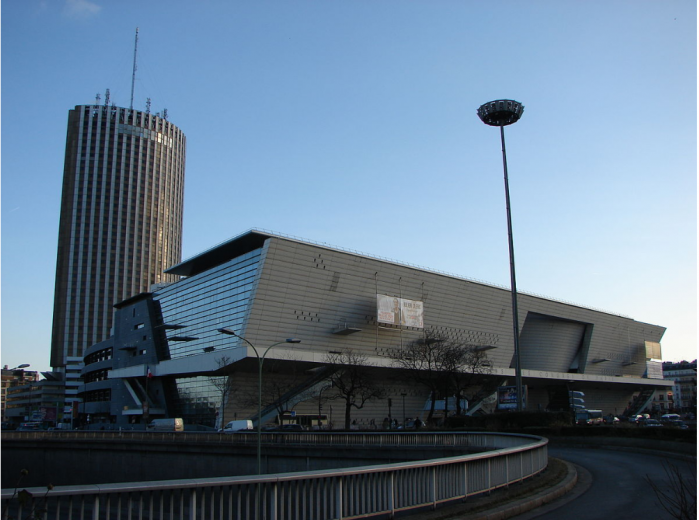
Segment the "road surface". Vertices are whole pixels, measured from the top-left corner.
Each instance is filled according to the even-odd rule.
[[[579,482],[575,490],[553,503],[525,514],[517,516],[514,520],[527,520],[535,518],[542,520],[574,520],[627,519],[660,520],[674,518],[661,507],[659,499],[646,479],[647,474],[654,482],[668,489],[670,480],[666,472],[668,464],[678,468],[686,482],[696,492],[696,461],[692,461],[634,452],[605,449],[574,448],[549,446],[549,455],[573,463],[579,467]]]

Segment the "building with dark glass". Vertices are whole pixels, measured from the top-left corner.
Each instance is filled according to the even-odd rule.
[[[270,345],[264,360],[262,422],[278,421],[281,415],[301,417],[316,416],[342,427],[343,407],[330,383],[333,374],[350,369],[331,360],[351,351],[383,391],[351,414],[359,427],[380,424],[387,418],[423,417],[435,390],[406,379],[394,355],[431,338],[454,341],[483,354],[484,377],[478,384],[502,389],[514,384],[515,372],[510,289],[272,233],[252,230],[167,269],[166,274],[179,279],[121,301],[115,307],[114,335],[85,349],[80,417],[91,424],[135,425],[156,417],[184,417],[185,423],[218,427],[232,419],[257,419],[258,359],[250,343],[262,354]],[[631,413],[647,404],[655,391],[668,386],[662,378],[660,344],[665,328],[623,316],[523,293],[519,296],[521,365],[527,410],[553,410],[567,407],[569,391],[584,392],[586,407],[613,414]],[[464,414],[493,410],[502,406],[495,391],[485,394],[468,391]],[[438,395],[446,414],[455,395]],[[301,343],[284,343],[286,338],[297,338]]]
[[[159,114],[107,105],[79,105],[69,111],[59,230],[53,324],[50,363],[60,373],[76,359],[82,360],[86,348],[110,337],[115,303],[149,290],[152,284],[175,281],[179,276],[163,272],[181,261],[181,252],[186,138],[179,128]]]

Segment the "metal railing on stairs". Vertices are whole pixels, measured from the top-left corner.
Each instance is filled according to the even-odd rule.
[[[628,416],[634,416],[640,414],[647,406],[651,401],[655,393],[655,388],[645,388],[636,396],[635,396],[633,401],[628,410],[629,411]]]

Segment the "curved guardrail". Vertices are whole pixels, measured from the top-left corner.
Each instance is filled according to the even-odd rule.
[[[29,495],[21,504],[15,489],[2,489],[2,519],[29,517],[51,519],[198,519],[217,520],[240,518],[299,520],[352,519],[382,515],[392,517],[398,512],[422,508],[435,508],[444,503],[462,500],[517,482],[537,474],[547,468],[547,439],[531,435],[492,433],[323,433],[267,434],[263,436],[264,444],[337,446],[349,449],[353,447],[441,447],[445,446],[484,447],[492,451],[436,459],[352,468],[254,476],[189,479],[163,481],[56,487],[50,490],[43,488],[28,488]],[[128,438],[153,440],[160,437],[182,443],[193,437],[199,442],[255,443],[256,435],[244,434],[237,435],[163,434],[127,432]],[[121,435],[117,432],[60,432],[62,437],[77,435],[87,441],[91,438],[102,440]],[[20,437],[37,439],[46,434],[30,432]]]

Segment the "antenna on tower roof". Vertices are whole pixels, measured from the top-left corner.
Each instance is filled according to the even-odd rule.
[[[138,35],[139,30],[137,26],[135,36],[133,67],[132,78],[131,91],[130,106],[130,110],[133,110],[133,103],[134,93],[135,79],[137,67],[137,57]]]

